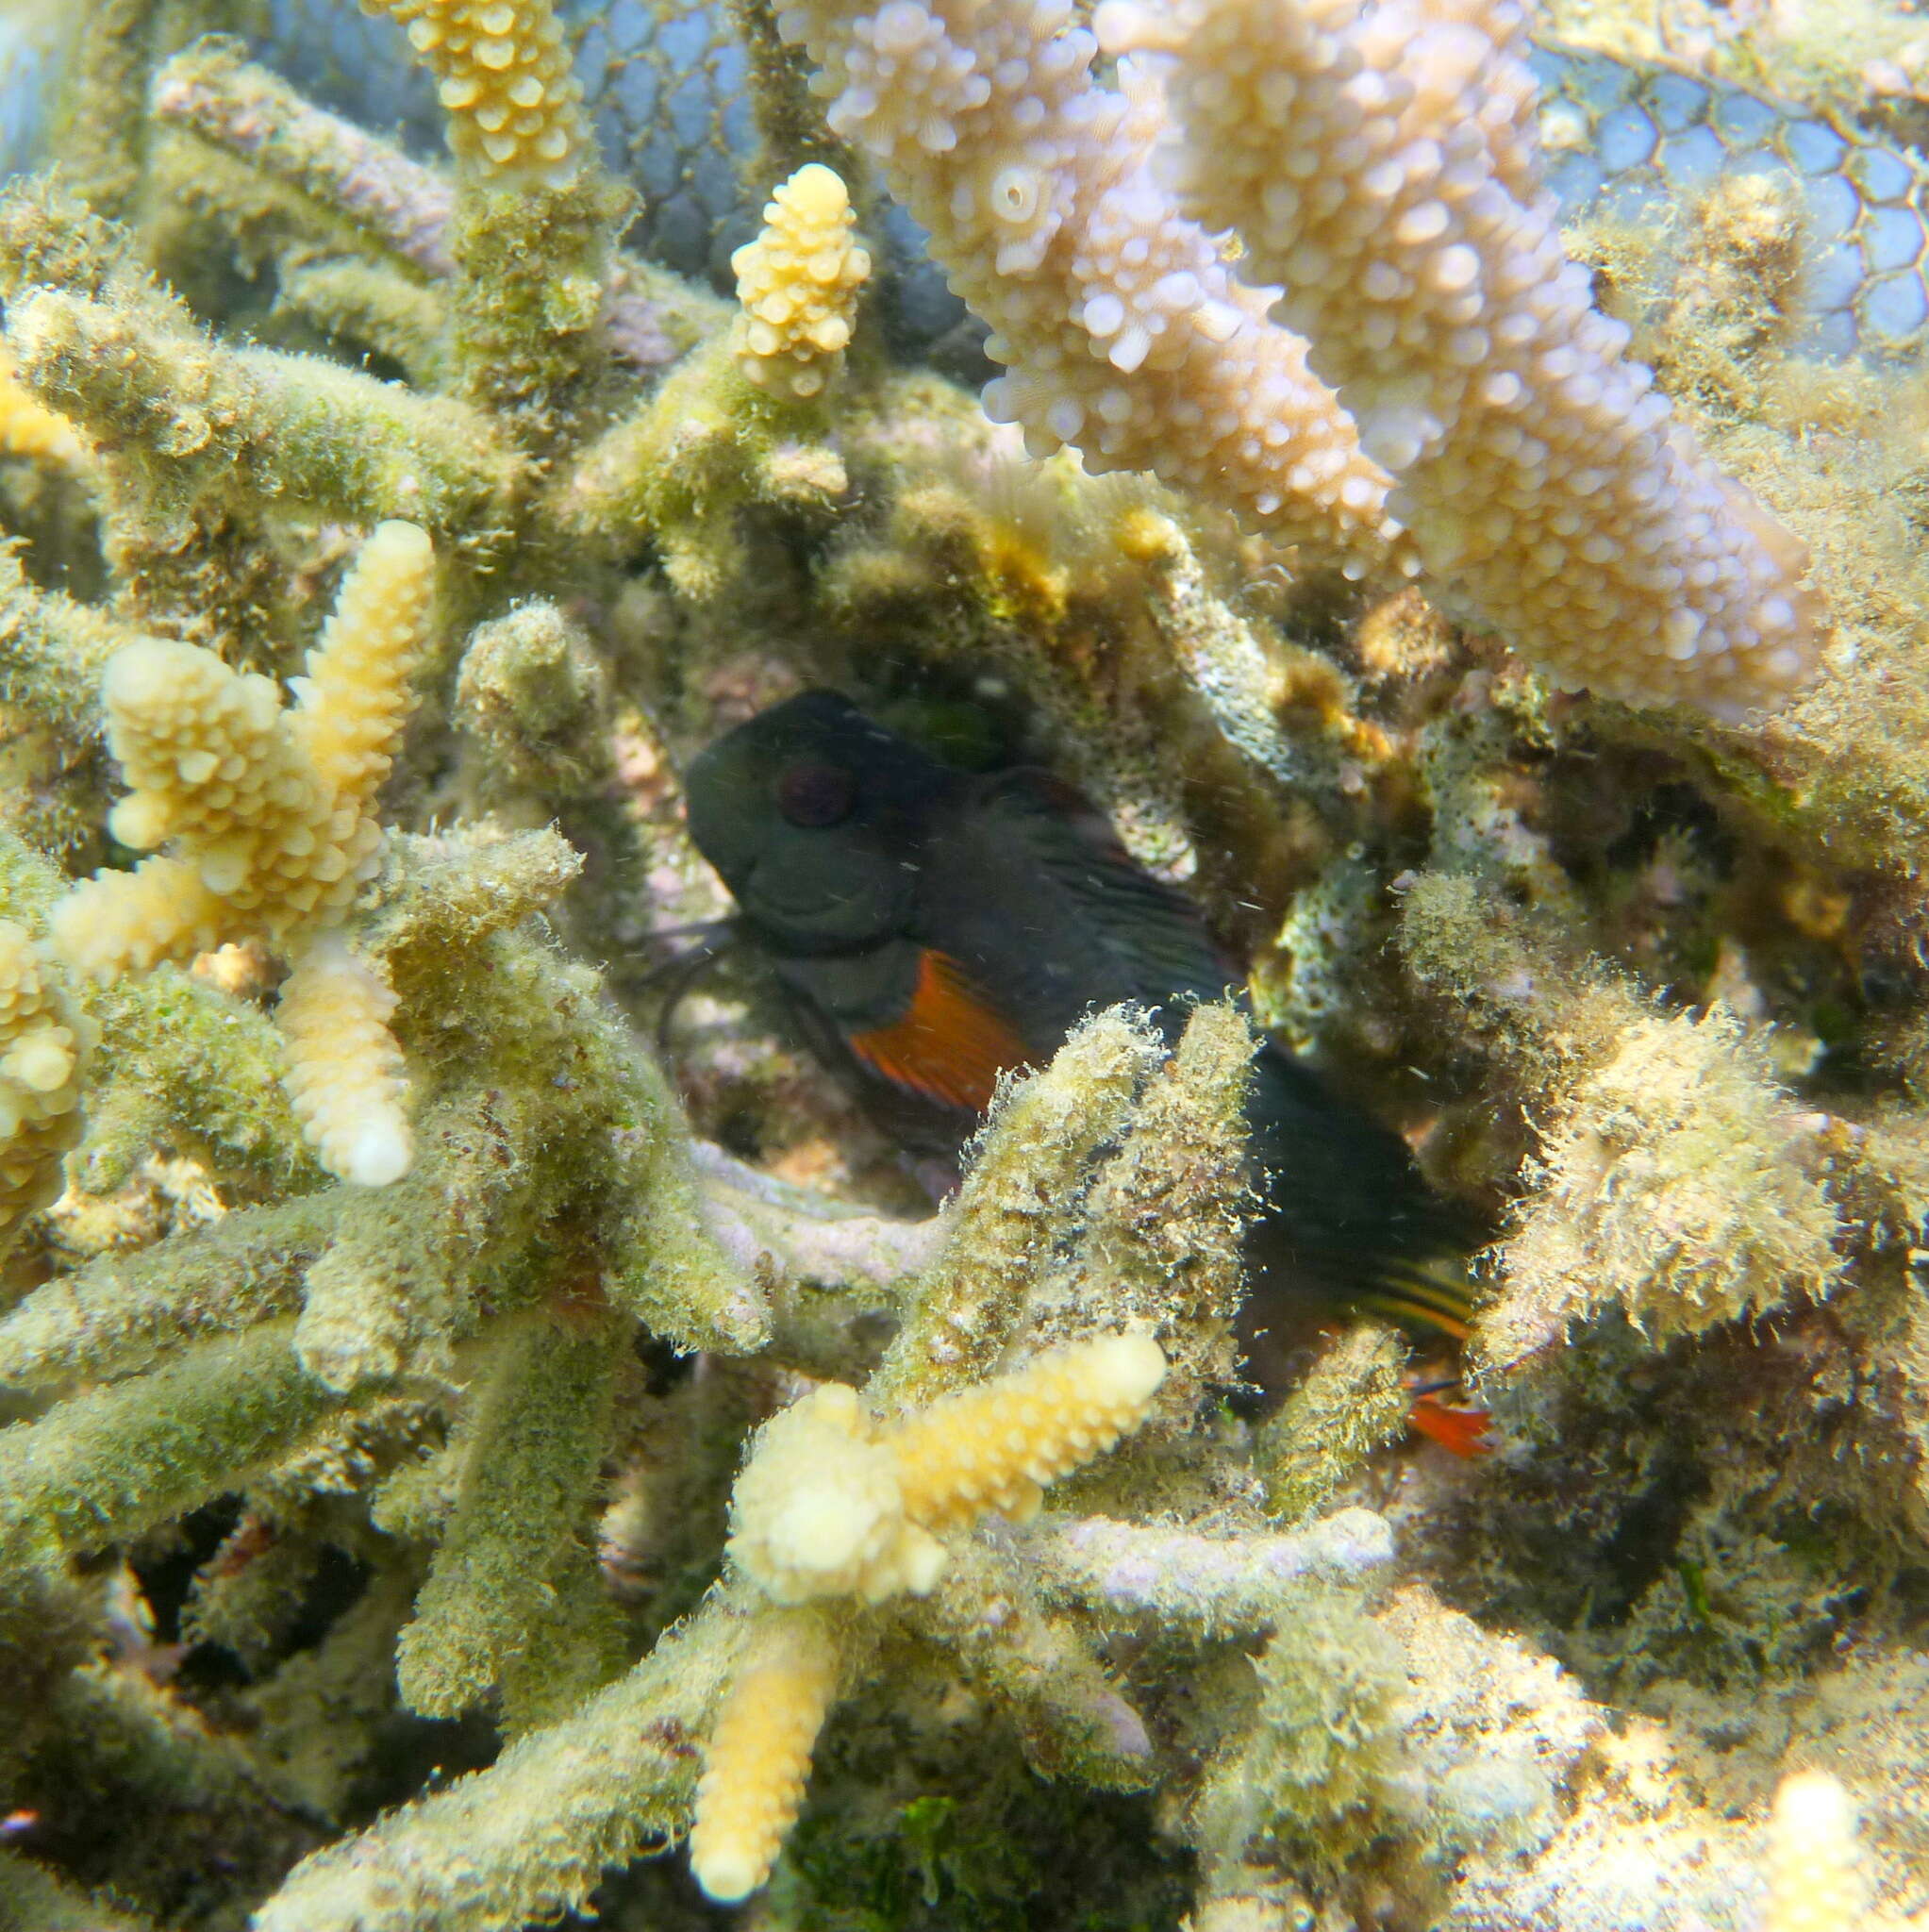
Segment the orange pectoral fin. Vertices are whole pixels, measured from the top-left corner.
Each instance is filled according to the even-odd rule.
[[[1491,1453],[1492,1445],[1488,1440],[1491,1427],[1490,1416],[1484,1409],[1450,1407],[1429,1393],[1415,1397],[1410,1407],[1408,1420],[1411,1426],[1457,1457],[1472,1458]]]
[[[940,952],[922,951],[913,996],[903,1016],[888,1025],[848,1036],[848,1045],[869,1068],[899,1087],[943,1105],[982,1111],[989,1105],[999,1074],[1026,1063],[1031,1055],[1014,1030],[979,994],[957,964]]]

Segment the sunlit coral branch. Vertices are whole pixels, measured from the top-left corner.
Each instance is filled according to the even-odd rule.
[[[1802,585],[1807,554],[1738,485],[1720,475],[1625,353],[1629,330],[1592,309],[1588,274],[1563,258],[1553,199],[1541,187],[1524,10],[1508,0],[1187,0],[1167,9],[1111,0],[1097,22],[1107,50],[1153,49],[1171,62],[1172,104],[1183,129],[1180,195],[1205,226],[1239,232],[1245,279],[1286,286],[1276,313],[1310,340],[1309,360],[1358,423],[1363,447],[1397,478],[1391,504],[1443,588],[1560,682],[1646,704],[1683,699],[1730,719],[1781,703],[1816,671],[1822,612]]]
[[[1769,1846],[1769,1896],[1762,1922],[1764,1932],[1863,1932],[1868,1901],[1853,1801],[1840,1781],[1824,1772],[1808,1772],[1787,1776],[1776,1790],[1771,1811]]]
[[[745,1654],[709,1736],[689,1848],[692,1872],[707,1896],[722,1902],[740,1901],[763,1885],[801,1807],[815,1741],[836,1696],[844,1661],[835,1636],[820,1612],[794,1610],[753,1619],[745,1638]]]
[[[737,250],[730,258],[741,312],[733,326],[732,346],[739,369],[759,388],[802,401],[821,395],[837,375],[851,337],[857,294],[870,272],[870,254],[855,241],[855,219],[843,179],[822,163],[808,163],[776,187],[764,211],[764,225],[757,240]]]
[[[581,106],[582,88],[572,73],[561,24],[546,0],[365,0],[367,11],[387,13],[405,27],[412,46],[437,75],[439,98],[448,116],[450,143],[459,159],[507,174],[525,173],[560,185],[573,174],[591,138]]]
[[[1109,1447],[1140,1424],[1167,1372],[1165,1352],[1146,1335],[1122,1335],[1072,1345],[1039,1357],[1024,1366],[913,1410],[883,1431],[897,1462],[906,1517],[922,1527],[939,1531],[967,1524],[989,1510],[1022,1522],[1038,1508],[1043,1489]]]
[[[1140,1421],[1166,1371],[1163,1352],[1145,1336],[1118,1336],[1064,1348],[881,1426],[865,1414],[856,1391],[835,1384],[815,1391],[770,1424],[740,1476],[733,1500],[732,1556],[773,1600],[786,1605],[845,1595],[875,1602],[901,1591],[926,1592],[941,1571],[945,1553],[934,1535],[994,1511],[1022,1518],[1035,1511],[1043,1487],[1109,1447]]]
[[[184,957],[206,946],[209,924],[226,937],[254,927],[280,941],[333,921],[372,869],[381,832],[366,809],[390,759],[404,712],[407,675],[424,640],[434,555],[425,536],[412,525],[391,523],[376,530],[342,590],[338,623],[311,659],[297,710],[287,712],[275,683],[257,674],[236,674],[200,647],[158,640],[130,645],[110,660],[105,680],[109,743],[134,788],[113,814],[117,837],[139,848],[172,842],[177,851],[141,869],[165,868],[165,885],[152,893],[140,875],[103,873],[70,895],[53,913],[57,941],[85,973],[105,979],[158,957]],[[158,930],[143,930],[141,913],[156,910]]]
[[[1092,470],[1149,469],[1172,485],[1238,508],[1265,529],[1356,572],[1384,567],[1398,538],[1385,512],[1386,475],[1360,451],[1351,421],[1305,366],[1305,343],[1265,320],[1266,298],[1236,283],[1207,232],[1185,215],[1160,183],[1154,158],[1166,123],[1156,91],[1126,74],[1117,93],[1092,80],[1096,44],[1065,0],[994,0],[973,7],[895,0],[871,13],[810,0],[779,12],[783,37],[808,47],[833,130],[878,159],[892,192],[923,225],[953,286],[992,329],[988,351],[1010,370],[986,392],[993,417],[1020,422],[1035,455],[1073,443]]]
[[[331,1170],[375,1186],[399,1178],[412,1158],[401,1104],[400,1057],[386,1025],[394,1000],[377,974],[317,931],[334,924],[375,863],[382,832],[370,812],[409,708],[407,677],[427,637],[434,550],[420,528],[392,521],[378,527],[360,552],[290,712],[275,683],[258,674],[237,674],[201,647],[167,641],[142,641],[115,654],[105,677],[109,743],[133,788],[112,815],[116,835],[134,847],[173,846],[131,874],[104,872],[70,891],[50,915],[57,945],[87,975],[106,979],[252,932],[300,949],[281,1018],[291,1053],[290,1086],[299,1118]]]

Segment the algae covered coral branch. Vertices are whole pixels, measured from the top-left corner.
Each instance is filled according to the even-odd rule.
[[[1788,1768],[1832,1765],[1861,1805],[1869,1898],[1917,1884],[1923,1415],[1921,971],[1913,551],[1905,377],[1779,363],[1794,328],[1757,323],[1838,178],[1857,183],[1856,250],[1921,221],[1866,141],[1785,219],[1729,179],[1656,228],[1688,264],[1671,294],[1610,223],[1569,234],[1609,324],[1558,268],[1511,11],[1480,6],[1106,8],[1112,68],[1073,9],[998,1],[788,8],[839,125],[923,214],[1006,364],[984,413],[905,350],[903,237],[835,144],[802,128],[804,60],[751,18],[768,147],[750,172],[737,304],[624,253],[677,196],[646,156],[642,223],[611,143],[652,83],[685,120],[722,8],[624,49],[631,11],[550,5],[395,0],[453,153],[432,159],[350,119],[360,29],[318,73],[291,40],[182,39],[247,23],[226,0],[91,9],[81,83],[119,117],[99,165],[7,190],[0,240],[9,378],[46,420],[0,454],[0,775],[26,774],[0,854],[19,1009],[0,1067],[31,1171],[0,1274],[0,1623],[9,1826],[68,1915],[90,1891],[178,1932],[689,1921],[697,1884],[771,1924],[1603,1925],[1745,1923],[1774,1790]],[[651,1012],[655,934],[717,946],[723,903],[680,830],[678,771],[734,720],[819,682],[977,774],[1041,762],[1088,788],[1134,858],[1256,955],[1253,999],[1500,1236],[1471,1357],[1494,1402],[1494,1454],[1462,1464],[1405,1438],[1410,1404],[1461,1363],[1246,1282],[1248,1020],[1239,1008],[1100,1013],[998,1099],[949,1207],[917,1222],[937,1168],[850,1106],[782,1033],[744,948]],[[1621,327],[1713,448],[1812,542],[1833,610],[1864,656],[1763,731],[1563,693],[1396,586],[1414,566],[1524,646],[1535,630],[1498,591],[1632,582],[1678,694],[1705,668],[1675,608],[1728,630],[1796,586],[1794,558],[1641,403],[1629,462],[1584,491],[1605,398],[1632,393]],[[170,962],[99,987],[58,960],[77,902],[44,849],[172,940]],[[1399,147],[1398,225],[1332,269],[1375,181],[1378,133]],[[1547,340],[1456,375],[1440,325],[1511,336],[1531,315]],[[1659,83],[1558,56],[1548,71],[1648,112]],[[1525,549],[1456,562],[1453,531],[1505,513]],[[1748,124],[1781,159],[1821,124],[1796,105]],[[1497,468],[1492,384],[1513,373],[1525,426]],[[1335,341],[1326,272],[1360,284],[1359,340]],[[1700,118],[1725,141],[1759,104],[1723,91]]]

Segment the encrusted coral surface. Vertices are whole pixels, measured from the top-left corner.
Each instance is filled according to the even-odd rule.
[[[1,84],[0,628],[0,1920],[150,1932],[511,1932],[574,1915],[619,1926],[1751,1932],[1906,1925],[1929,1902],[1929,816],[1922,294],[1918,26],[1883,0],[1788,11],[1571,0],[1556,24],[1594,48],[1528,50],[1511,8],[1466,0],[1115,0],[1095,25],[1050,0],[660,7],[647,55],[631,8],[404,0],[374,22],[222,0],[99,0],[22,28],[45,85]],[[1031,763],[1083,789],[1138,864],[1198,903],[1249,1003],[1090,1014],[1047,1064],[1008,1079],[958,1158],[861,1104],[807,1048],[683,830],[681,772],[723,730],[818,684],[975,773]],[[1479,1307],[1464,1349],[1300,1305],[1244,1278],[1245,1097],[1256,1019],[1406,1138],[1469,1226]],[[747,225],[688,236],[708,286],[639,252],[719,175],[665,180],[737,41],[750,61],[736,144]],[[930,294],[886,193],[901,194],[1005,367],[981,405],[979,341]],[[611,139],[654,113],[663,152]]]

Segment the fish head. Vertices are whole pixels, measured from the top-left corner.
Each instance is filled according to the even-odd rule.
[[[802,953],[850,951],[903,934],[916,903],[929,814],[957,784],[957,774],[873,721],[839,693],[814,689],[761,713],[707,748],[690,765],[687,784],[689,827],[698,848],[720,874],[761,940],[779,950]]]

